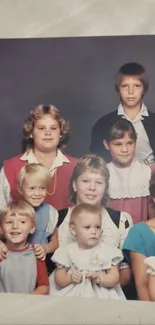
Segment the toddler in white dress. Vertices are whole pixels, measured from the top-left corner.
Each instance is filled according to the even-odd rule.
[[[119,271],[118,267],[123,258],[121,251],[116,247],[101,242],[101,212],[99,208],[88,204],[79,204],[73,210],[70,219],[70,230],[76,238],[76,242],[73,242],[63,247],[58,248],[51,259],[56,263],[57,267],[53,274],[50,277],[50,284],[51,288],[50,293],[53,296],[91,297],[95,297],[103,299],[126,299],[119,284]]]

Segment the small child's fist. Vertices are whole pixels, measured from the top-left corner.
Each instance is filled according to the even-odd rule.
[[[73,270],[71,274],[71,282],[74,283],[80,283],[82,280],[83,276],[81,272],[77,270]]]
[[[0,261],[4,260],[5,258],[6,260],[8,250],[6,245],[1,241],[0,242]]]
[[[34,252],[38,260],[39,259],[43,261],[45,260],[46,256],[46,254],[44,246],[39,244],[34,244],[36,245],[33,245]]]

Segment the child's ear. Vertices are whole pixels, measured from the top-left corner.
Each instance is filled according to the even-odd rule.
[[[18,184],[17,183],[17,187],[16,185],[18,193],[22,195],[22,192]]]
[[[76,235],[75,226],[72,224],[70,224],[69,227],[71,233],[75,236]]]
[[[72,184],[74,192],[76,192],[76,184],[74,180],[73,183],[74,184]]]
[[[109,146],[106,140],[104,138],[103,143],[104,147],[108,150],[109,150]]]
[[[29,233],[32,234],[33,234],[36,228],[33,224],[32,226]]]

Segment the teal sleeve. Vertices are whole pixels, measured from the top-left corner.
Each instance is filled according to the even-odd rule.
[[[130,251],[131,251],[144,255],[146,255],[145,244],[143,239],[143,235],[139,226],[135,225],[130,230],[125,240],[123,247],[123,254],[125,258],[130,264]]]

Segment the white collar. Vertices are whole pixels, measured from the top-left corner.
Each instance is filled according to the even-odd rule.
[[[68,158],[58,149],[57,151],[57,155],[50,169],[50,171],[55,169],[55,168],[59,167],[63,165],[63,163],[68,163],[70,162]],[[27,151],[26,151],[20,159],[20,160],[24,161],[28,161],[28,163],[38,163],[38,162],[34,154],[32,149],[31,149]]]
[[[147,108],[143,102],[142,105],[142,106],[140,111],[133,121],[132,122],[140,118],[141,119],[143,120],[143,116],[149,116],[149,113]],[[128,120],[130,120],[126,114],[125,115],[124,109],[122,104],[120,103],[118,107],[117,114],[117,115],[121,115]]]

